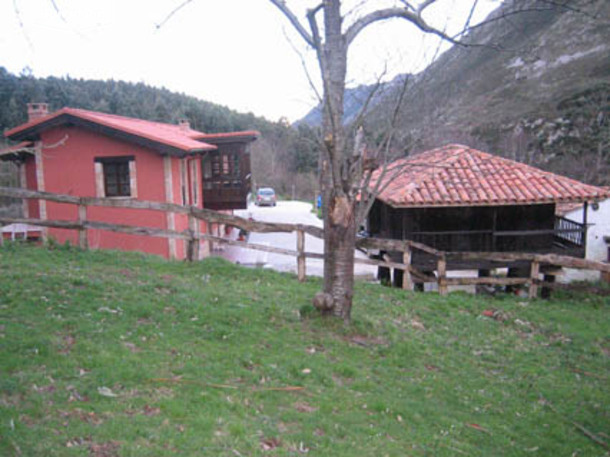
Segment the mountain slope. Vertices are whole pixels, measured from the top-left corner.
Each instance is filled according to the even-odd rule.
[[[469,36],[470,42],[489,45],[485,47],[453,47],[423,72],[411,78],[399,117],[396,148],[404,152],[417,152],[451,142],[460,142],[598,184],[610,184],[610,3],[606,0],[576,0],[569,2],[571,9],[554,6],[560,2],[535,3],[548,6],[542,10],[518,14],[476,29]],[[365,125],[372,139],[380,136],[394,107],[400,85],[393,82],[384,87],[385,94],[374,101]],[[534,2],[507,2],[489,17],[499,18],[516,5],[522,8]],[[359,93],[366,93],[366,88],[359,88]],[[350,107],[348,114],[358,108]]]

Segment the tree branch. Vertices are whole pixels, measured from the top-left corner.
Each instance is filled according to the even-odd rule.
[[[314,48],[315,48],[315,44],[314,39],[310,33],[303,26],[295,15],[289,8],[286,4],[285,0],[270,0],[284,15],[291,23],[307,44]]]
[[[422,12],[427,8],[436,2],[438,0],[425,0],[417,9],[417,13],[421,15]]]
[[[179,11],[187,5],[193,1],[194,0],[185,0],[179,5],[175,8],[158,24],[156,24],[156,29],[158,30],[162,27]]]
[[[358,34],[373,23],[390,19],[404,19],[410,22],[424,32],[436,35],[444,40],[456,45],[464,46],[468,45],[431,26],[422,18],[420,13],[415,13],[405,8],[394,7],[375,11],[364,16],[352,24],[345,33],[345,40],[348,45],[355,39]],[[428,1],[423,3],[420,8],[428,6],[433,3]]]

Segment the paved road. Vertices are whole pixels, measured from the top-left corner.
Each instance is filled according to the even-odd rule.
[[[267,222],[304,224],[322,227],[322,222],[311,212],[312,205],[304,202],[288,201],[279,201],[276,207],[258,207],[250,204],[248,210],[236,211],[236,215],[243,217],[252,217],[256,220]],[[230,246],[226,246],[224,251],[215,251],[214,254],[242,264],[260,266],[286,272],[296,272],[296,257],[257,251]],[[249,243],[267,245],[287,249],[296,250],[296,233],[273,233],[269,234],[251,233],[249,239]],[[305,234],[305,250],[308,252],[323,253],[323,240]],[[307,259],[307,274],[311,276],[323,276],[323,261],[316,259]],[[376,267],[365,265],[356,265],[355,273],[359,277],[370,279],[375,277]],[[357,252],[357,256],[364,257],[363,253]]]

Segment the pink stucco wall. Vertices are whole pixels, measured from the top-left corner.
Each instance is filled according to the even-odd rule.
[[[138,199],[163,202],[165,197],[163,156],[152,150],[76,127],[59,127],[42,133],[43,145],[51,145],[65,139],[61,146],[51,149],[43,148],[43,162],[45,190],[49,192],[79,196],[96,196],[94,159],[98,157],[125,156],[135,156]],[[130,235],[98,230],[88,230],[88,240],[90,248],[102,248],[144,252],[169,257],[168,239]],[[167,228],[165,213],[155,211],[94,207],[89,207],[87,217],[91,220],[148,227]],[[47,202],[47,219],[72,220],[77,218],[77,206]],[[76,244],[79,236],[76,231],[56,229],[49,229],[49,235],[61,243],[67,241]],[[28,169],[28,188],[30,186],[31,164]],[[174,181],[179,187],[179,172],[174,177]],[[177,250],[178,257],[182,258],[182,250]]]

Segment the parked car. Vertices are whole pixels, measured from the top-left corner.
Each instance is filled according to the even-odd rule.
[[[259,206],[266,206],[264,205],[272,206],[276,206],[277,200],[276,195],[274,189],[270,188],[260,188],[257,193],[256,196],[255,204]]]

